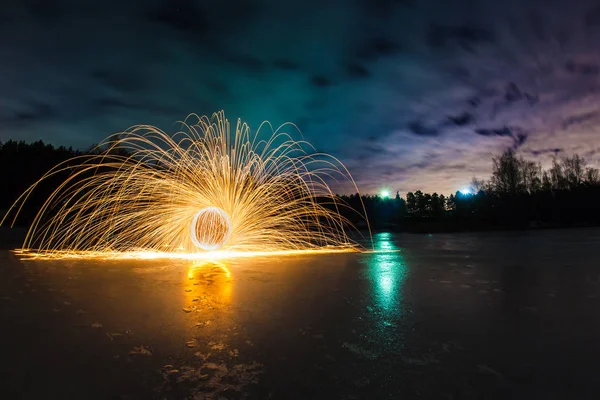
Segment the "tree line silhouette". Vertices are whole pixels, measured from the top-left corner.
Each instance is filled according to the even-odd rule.
[[[397,193],[395,198],[387,199],[376,196],[340,196],[353,208],[359,207],[362,198],[372,227],[422,232],[442,231],[558,227],[600,225],[600,175],[598,169],[588,167],[585,159],[578,155],[554,159],[550,168],[545,171],[540,164],[517,157],[513,150],[508,150],[493,159],[493,173],[487,181],[473,178],[470,194],[457,192],[448,196],[425,193],[419,190],[407,193],[405,200]],[[361,222],[348,212],[347,217],[355,223]]]
[[[72,148],[60,147],[55,147],[42,141],[30,142],[8,140],[10,141],[0,143],[0,219],[4,216],[5,212],[13,203],[27,188],[38,180],[55,165],[82,154],[82,153]],[[21,214],[18,222],[25,224],[29,223],[36,212],[48,196],[60,182],[60,177],[56,177],[41,184],[38,190],[33,192]]]
[[[350,210],[361,210],[364,205],[371,227],[378,229],[423,232],[496,229],[600,225],[600,175],[598,169],[587,166],[585,159],[577,155],[554,159],[550,169],[544,170],[540,164],[518,157],[511,149],[494,158],[492,176],[487,180],[472,179],[470,195],[458,192],[446,196],[438,193],[408,192],[403,199],[398,192],[394,198],[384,198],[374,195],[360,195],[356,194],[339,196],[349,207],[339,209],[355,226],[364,227],[365,223],[358,213]],[[55,165],[87,153],[64,147],[55,147],[40,141],[30,143],[11,140],[0,144],[0,211],[2,215],[21,194]],[[33,192],[21,213],[18,223],[28,224],[50,193],[67,177],[63,174],[47,180]]]

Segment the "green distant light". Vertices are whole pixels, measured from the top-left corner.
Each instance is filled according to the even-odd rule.
[[[390,197],[390,192],[386,190],[382,190],[380,193],[380,197],[385,199]]]

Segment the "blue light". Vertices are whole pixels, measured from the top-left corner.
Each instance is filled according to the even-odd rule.
[[[460,193],[464,195],[472,195],[473,193],[472,189],[470,188],[463,188],[459,190]]]

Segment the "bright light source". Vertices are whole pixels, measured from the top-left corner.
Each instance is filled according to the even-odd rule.
[[[390,197],[390,192],[387,190],[382,190],[380,193],[380,197],[385,199]]]
[[[215,250],[221,248],[227,241],[231,234],[232,226],[230,218],[225,211],[217,207],[206,207],[196,213],[192,221],[190,228],[191,239],[196,246],[204,250]]]
[[[185,129],[173,137],[159,129],[146,125],[135,126],[121,135],[109,137],[90,154],[76,157],[77,163],[60,163],[20,196],[5,216],[0,216],[0,224],[15,218],[32,192],[41,186],[42,181],[64,173],[66,180],[51,193],[33,221],[23,244],[27,256],[38,258],[189,258],[194,259],[281,253],[290,254],[300,251],[349,251],[360,246],[348,235],[353,228],[336,208],[324,206],[338,201],[326,181],[344,179],[355,185],[346,168],[335,158],[322,153],[312,156],[313,148],[303,141],[294,141],[287,130],[292,124],[275,129],[267,122],[254,132],[239,120],[231,126],[222,111],[210,117],[192,114],[185,121]],[[124,155],[114,149],[127,151]]]
[[[463,188],[459,190],[460,193],[464,195],[469,195],[473,194],[472,189],[467,187],[468,188]]]

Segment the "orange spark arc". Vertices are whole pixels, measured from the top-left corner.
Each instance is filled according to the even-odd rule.
[[[343,164],[332,156],[316,152],[308,142],[295,140],[283,129],[295,125],[286,124],[274,130],[267,121],[253,134],[247,124],[238,120],[233,134],[222,111],[210,117],[191,115],[182,123],[182,130],[171,136],[157,128],[145,125],[136,126],[123,133],[109,137],[90,153],[57,165],[33,185],[15,202],[2,221],[12,215],[14,220],[30,195],[42,181],[68,173],[68,177],[52,192],[39,211],[31,225],[19,254],[34,258],[159,258],[214,259],[253,256],[355,251],[361,247],[348,234],[355,229],[340,211],[347,206],[333,192],[327,182],[347,182],[358,192],[356,184]],[[366,220],[364,209],[357,213]]]

